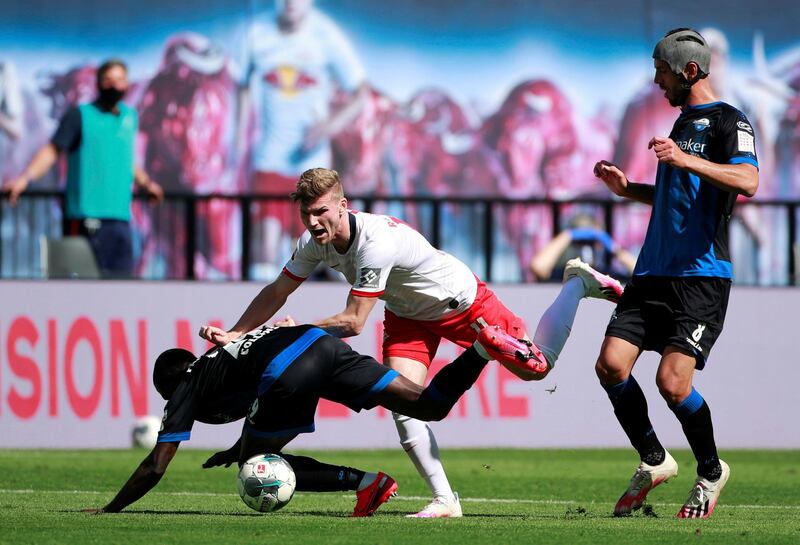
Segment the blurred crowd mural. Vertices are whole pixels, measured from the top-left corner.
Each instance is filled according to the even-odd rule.
[[[350,198],[365,197],[459,197],[520,200],[495,209],[495,280],[532,280],[530,261],[555,235],[551,207],[526,201],[611,197],[592,174],[592,165],[601,158],[615,161],[633,181],[654,181],[657,162],[646,144],[653,135],[667,135],[678,113],[652,83],[652,45],[665,31],[678,26],[698,27],[714,49],[710,78],[720,98],[744,110],[755,125],[762,181],[755,200],[800,199],[800,41],[792,22],[800,19],[800,7],[791,1],[765,15],[743,2],[730,17],[730,3],[677,3],[665,14],[648,2],[615,0],[590,7],[577,0],[491,4],[470,0],[458,4],[401,0],[397,2],[284,0],[272,2],[203,0],[121,2],[84,14],[81,2],[32,0],[11,10],[0,24],[0,174],[4,180],[18,173],[69,107],[94,98],[95,66],[112,55],[128,61],[133,87],[126,100],[140,115],[139,156],[142,166],[168,191],[191,194],[288,194],[298,174],[311,166],[331,166],[341,173]],[[739,206],[732,236],[738,282],[785,285],[788,217],[785,207]],[[142,204],[134,208],[140,276],[179,279],[184,273],[185,203],[167,202],[157,210]],[[241,258],[241,212],[234,201],[218,199],[198,204],[196,274],[201,278],[238,278]],[[253,276],[265,278],[277,274],[302,227],[289,204],[278,199],[251,207]],[[477,268],[482,264],[480,208],[453,204],[443,208],[443,246]],[[614,244],[636,254],[649,220],[648,207],[614,205]],[[430,222],[423,206],[395,201],[382,208],[425,230]],[[560,231],[576,216],[603,218],[601,207],[570,203],[559,213]],[[37,187],[58,188],[64,172],[55,171]],[[13,236],[36,236],[34,227]]]

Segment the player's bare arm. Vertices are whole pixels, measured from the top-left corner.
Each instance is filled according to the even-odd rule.
[[[649,148],[653,149],[660,163],[665,163],[694,174],[723,190],[737,193],[750,197],[754,196],[758,187],[759,181],[758,169],[748,164],[718,164],[682,151],[674,141],[665,137],[654,137],[649,144]]]
[[[616,165],[608,161],[603,160],[596,163],[593,171],[595,176],[601,179],[612,192],[619,196],[640,202],[645,204],[652,205],[654,200],[655,190],[653,185],[631,182],[627,178],[624,172]]]
[[[99,510],[91,509],[85,511],[96,513],[104,513],[119,512],[142,497],[158,483],[164,474],[168,466],[178,449],[180,442],[163,442],[157,444],[134,472],[118,493],[106,506]]]
[[[280,274],[276,280],[262,289],[252,301],[238,321],[230,330],[226,331],[214,326],[206,325],[201,327],[198,333],[200,337],[221,346],[237,338],[243,334],[261,325],[271,318],[285,303],[289,295],[296,290],[300,283],[290,278],[284,274]]]
[[[378,297],[368,297],[356,296],[351,293],[348,295],[346,307],[343,311],[325,319],[314,322],[313,324],[323,329],[332,335],[342,338],[359,335],[371,311],[377,302]]]

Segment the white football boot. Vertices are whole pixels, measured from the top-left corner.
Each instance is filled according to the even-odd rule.
[[[451,498],[440,496],[435,498],[423,509],[417,513],[406,515],[409,518],[457,518],[463,516],[458,494],[455,492]]]
[[[627,489],[618,501],[614,509],[614,516],[625,516],[642,507],[649,491],[678,474],[678,464],[670,454],[665,449],[665,459],[661,464],[654,466],[641,462],[633,476]]]
[[[730,475],[730,469],[727,463],[720,460],[722,471],[720,478],[716,481],[710,481],[702,477],[698,476],[688,498],[677,515],[678,518],[708,518],[713,512],[720,494],[728,480]]]
[[[581,279],[585,287],[586,297],[598,298],[615,302],[619,301],[624,289],[621,283],[615,279],[607,275],[600,273],[579,258],[574,258],[566,263],[563,279],[564,283],[571,278],[576,277]]]

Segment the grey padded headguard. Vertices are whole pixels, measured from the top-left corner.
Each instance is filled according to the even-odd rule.
[[[696,63],[702,76],[708,75],[710,67],[711,51],[705,39],[698,32],[688,28],[680,28],[668,32],[656,45],[652,57],[657,60],[662,60],[667,63],[675,74],[681,74],[688,63],[692,61]]]

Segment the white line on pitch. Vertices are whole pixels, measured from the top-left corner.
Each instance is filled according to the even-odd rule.
[[[460,501],[467,503],[485,503],[508,504],[542,504],[565,505],[583,504],[592,505],[603,505],[610,504],[610,502],[602,502],[570,500],[520,499],[488,498],[481,498],[459,497]],[[783,509],[796,510],[800,509],[800,505],[759,505],[733,504],[723,503],[723,507],[755,509]],[[391,500],[412,501],[430,501],[430,496],[396,496]],[[659,503],[653,505],[670,506],[682,506],[682,504],[672,503]]]
[[[603,502],[568,500],[538,499],[488,498],[459,497],[461,501],[467,503],[521,504],[554,505],[572,505],[576,504],[599,505],[609,504],[611,502]],[[76,490],[44,490],[22,489],[0,489],[0,494],[64,494],[113,495],[114,491]],[[753,509],[777,509],[800,510],[800,505],[767,505],[733,504],[723,503],[723,507]],[[162,492],[156,491],[149,494],[154,495],[181,496],[215,497],[234,496],[234,492],[229,494],[209,492]],[[424,501],[431,500],[429,496],[395,496],[392,501]],[[658,503],[654,505],[671,506],[679,506],[682,504],[670,503]],[[316,493],[310,492],[302,492],[297,495],[310,495]],[[343,498],[352,498],[352,495],[342,495]]]

